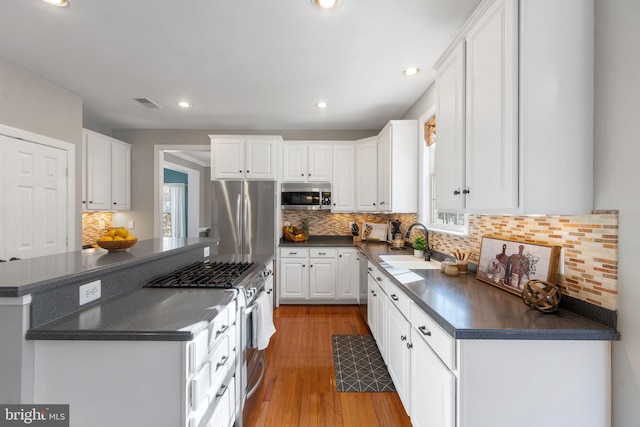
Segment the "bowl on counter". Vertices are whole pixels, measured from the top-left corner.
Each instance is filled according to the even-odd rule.
[[[135,239],[121,240],[99,240],[95,243],[102,248],[107,250],[110,252],[122,252],[135,245],[138,239],[134,238]]]

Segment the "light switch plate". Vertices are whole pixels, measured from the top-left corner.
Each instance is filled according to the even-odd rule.
[[[93,282],[88,283],[79,287],[79,304],[83,305],[95,300],[101,297],[101,282],[102,281],[98,280]]]

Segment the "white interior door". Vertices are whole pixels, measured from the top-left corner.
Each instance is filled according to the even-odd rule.
[[[28,258],[63,252],[67,251],[68,240],[67,219],[69,214],[67,205],[68,171],[67,151],[60,149],[0,135],[0,141],[4,148],[2,157],[3,167],[4,196],[3,200],[4,220],[0,226],[4,228],[6,257]]]

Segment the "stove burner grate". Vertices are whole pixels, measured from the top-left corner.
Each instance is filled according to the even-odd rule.
[[[145,287],[166,288],[234,288],[244,277],[253,265],[253,263],[247,262],[198,262],[155,279],[145,285]]]

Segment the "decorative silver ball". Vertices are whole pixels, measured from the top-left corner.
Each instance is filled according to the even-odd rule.
[[[556,285],[546,281],[540,280],[530,280],[525,284],[522,294],[522,298],[525,304],[542,312],[549,313],[556,311],[561,298],[561,294],[559,289]]]

